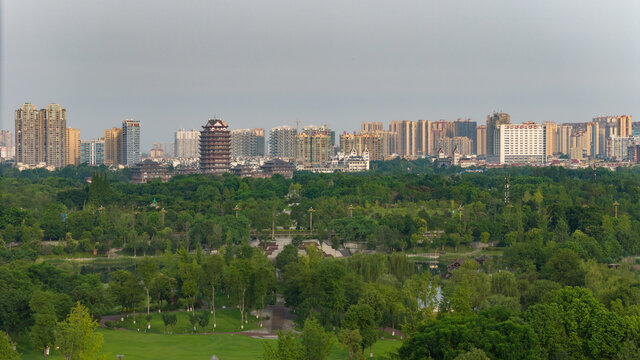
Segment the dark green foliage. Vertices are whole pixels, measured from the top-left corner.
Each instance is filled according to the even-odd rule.
[[[398,351],[400,358],[405,360],[430,358],[439,359],[453,359],[473,348],[481,349],[489,358],[502,359],[539,359],[540,350],[536,335],[530,326],[521,324],[515,321],[509,320],[500,322],[482,315],[471,315],[469,316],[446,316],[441,319],[429,321],[407,340],[403,344]]]

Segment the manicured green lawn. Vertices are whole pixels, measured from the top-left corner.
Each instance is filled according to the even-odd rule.
[[[263,352],[263,343],[276,341],[249,338],[243,335],[218,334],[214,335],[178,335],[144,334],[136,332],[119,330],[100,330],[104,335],[105,342],[102,349],[103,354],[109,354],[106,359],[116,359],[116,354],[125,354],[124,359],[148,360],[165,359],[196,360],[208,360],[214,353],[222,360],[238,360],[261,359]],[[374,354],[383,355],[398,348],[402,342],[385,340],[377,342],[374,346]],[[22,359],[29,360],[43,359],[40,351],[27,350],[21,346]],[[347,359],[347,353],[335,344],[329,359],[336,360]],[[52,360],[59,360],[63,357],[55,353],[48,358]]]
[[[259,320],[249,314],[249,323],[244,324],[244,329],[240,329],[240,311],[236,308],[230,309],[216,309],[216,332],[235,332],[259,328]],[[136,324],[133,323],[133,315],[129,315],[123,322],[119,321],[114,322],[115,327],[141,331],[143,333],[146,329],[146,313],[138,313],[136,316]],[[173,331],[169,327],[166,333],[181,334],[191,334],[193,330],[189,317],[189,313],[185,311],[175,312],[177,316],[177,323]],[[161,314],[157,312],[152,312],[151,329],[146,332],[164,334],[164,325]],[[202,332],[211,333],[213,328],[213,320],[211,317],[209,323],[204,330],[197,324],[197,332],[202,333]],[[195,313],[199,315],[203,312],[199,310]]]

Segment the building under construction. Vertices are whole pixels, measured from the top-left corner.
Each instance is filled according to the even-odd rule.
[[[231,143],[231,137],[227,122],[215,118],[209,120],[201,132],[200,141],[200,170],[204,173],[216,173],[218,174],[230,171]]]

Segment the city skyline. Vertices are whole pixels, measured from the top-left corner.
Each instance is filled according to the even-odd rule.
[[[529,121],[584,122],[602,114],[638,114],[640,93],[637,44],[638,34],[635,18],[640,6],[636,1],[621,1],[602,7],[597,1],[516,3],[495,0],[463,6],[431,1],[404,4],[386,3],[290,3],[280,2],[241,4],[191,1],[179,6],[159,7],[149,2],[104,2],[99,4],[76,1],[60,4],[28,0],[17,2],[2,2],[2,28],[0,129],[12,130],[13,110],[27,101],[40,104],[59,103],[67,109],[69,126],[81,129],[84,138],[100,138],[103,129],[131,117],[145,124],[140,147],[146,151],[156,141],[170,142],[173,129],[199,127],[203,121],[216,115],[232,123],[234,128],[294,126],[297,118],[304,124],[327,124],[338,133],[357,130],[361,121],[428,120],[470,118],[482,125],[484,117],[494,111],[509,112],[515,124]],[[597,23],[610,23],[616,26],[592,26]]]

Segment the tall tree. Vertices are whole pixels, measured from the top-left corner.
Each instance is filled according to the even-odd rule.
[[[213,329],[215,332],[216,324],[215,293],[221,277],[224,271],[224,261],[222,257],[217,254],[206,257],[202,266],[203,270],[203,276],[207,284],[211,289],[209,298],[210,304],[210,310],[213,317]]]
[[[65,360],[83,360],[104,359],[107,355],[98,356],[98,353],[103,343],[103,335],[95,331],[99,325],[90,315],[87,308],[83,305],[78,303],[76,307],[72,308],[70,313],[67,319],[59,323],[55,332],[56,338],[56,344],[60,349],[64,356]]]
[[[49,348],[55,344],[55,331],[57,318],[53,303],[48,295],[41,291],[37,291],[32,297],[29,305],[34,313],[34,325],[32,326],[30,335],[31,343],[34,349],[42,350],[44,359],[46,360]]]
[[[4,331],[0,331],[0,359],[7,360],[20,360],[20,355],[15,351],[13,346],[8,335]]]

